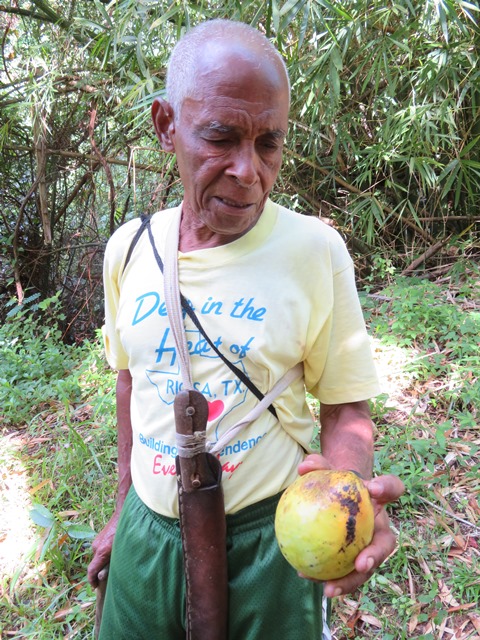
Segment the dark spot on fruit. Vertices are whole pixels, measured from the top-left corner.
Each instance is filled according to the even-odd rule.
[[[340,492],[336,492],[335,494],[338,499],[341,506],[348,511],[349,514],[346,525],[346,542],[347,546],[355,541],[356,519],[360,508],[360,504],[362,499],[360,493],[356,490],[354,499],[345,495]],[[347,492],[350,487],[347,487],[343,489]]]
[[[356,519],[354,516],[350,515],[347,521],[346,525],[346,529],[347,533],[346,538],[347,544],[350,544],[354,542],[355,538]]]

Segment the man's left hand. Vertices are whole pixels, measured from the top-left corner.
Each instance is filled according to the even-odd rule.
[[[346,576],[337,580],[325,582],[324,587],[324,596],[333,597],[353,592],[371,577],[374,572],[395,549],[396,537],[390,527],[390,521],[385,509],[385,505],[398,499],[404,493],[404,483],[395,475],[384,475],[365,482],[370,494],[375,511],[374,534],[371,543],[359,553],[355,561],[355,570]],[[332,467],[322,455],[310,455],[299,465],[299,471],[301,475],[315,469],[328,469]]]

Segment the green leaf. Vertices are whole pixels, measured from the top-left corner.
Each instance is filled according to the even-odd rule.
[[[278,4],[275,0],[271,0],[271,22],[272,20],[274,30],[278,33],[280,29],[279,30],[280,18]]]
[[[281,18],[280,25],[280,31],[284,31],[292,22],[297,14],[303,7],[306,3],[306,0],[288,0],[282,8],[279,14]]]
[[[440,23],[445,40],[448,44],[449,40],[449,36],[448,23],[446,14],[445,9],[443,5],[441,0],[434,3],[435,4]]]
[[[305,0],[287,0],[281,9],[280,8],[279,15],[282,17],[289,13],[289,12],[293,11],[297,12],[305,2]]]
[[[96,535],[95,531],[89,526],[85,524],[75,523],[63,523],[66,529],[69,536],[73,539],[84,540],[88,540],[93,539]]]
[[[471,141],[463,148],[460,154],[461,156],[462,157],[467,154],[480,143],[480,135],[476,135],[478,136],[473,137]]]
[[[160,17],[153,21],[149,28],[149,31],[154,31],[159,27],[179,13],[179,6],[171,6],[167,11],[163,13]]]
[[[329,69],[329,76],[331,89],[334,96],[336,100],[339,100],[340,94],[340,78],[338,70],[330,58]]]
[[[439,177],[439,183],[450,173],[446,181],[442,190],[442,197],[448,194],[452,187],[453,183],[458,176],[460,165],[458,159],[455,159],[447,165]]]
[[[53,514],[46,508],[42,505],[36,504],[29,514],[34,523],[42,527],[49,527],[53,525],[55,521]]]
[[[330,58],[335,67],[340,72],[343,68],[343,61],[339,48],[335,45],[331,50],[330,54]]]

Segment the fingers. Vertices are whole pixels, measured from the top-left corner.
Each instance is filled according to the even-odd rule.
[[[405,489],[404,483],[397,476],[391,475],[383,475],[377,477],[372,480],[365,483],[372,498],[382,505],[395,501],[404,493]]]
[[[384,510],[375,518],[375,529],[374,536],[370,544],[364,549],[360,553],[357,557],[355,563],[355,570],[361,573],[367,573],[378,568],[389,555],[393,552],[396,542],[396,537],[390,528],[388,516]]]
[[[108,572],[107,566],[109,563],[112,550],[105,547],[98,551],[94,556],[87,569],[87,579],[93,588],[97,588],[99,581],[105,580]]]
[[[109,563],[111,554],[116,527],[116,525],[110,521],[104,529],[99,534],[92,543],[93,557],[87,569],[87,579],[93,588],[97,588],[99,581],[103,580],[102,572]]]
[[[371,543],[358,555],[355,561],[355,570],[343,578],[325,583],[324,588],[324,594],[328,597],[334,597],[352,592],[369,579],[374,572],[394,550],[396,542],[396,538],[390,528],[388,516],[383,509],[375,519],[375,529],[374,536]]]
[[[373,570],[366,574],[360,574],[355,571],[341,579],[324,583],[324,595],[329,598],[337,597],[345,594],[352,593],[371,577]]]
[[[299,475],[303,475],[311,471],[325,469],[331,469],[332,467],[325,457],[319,454],[310,454],[300,463],[298,467],[298,471]]]

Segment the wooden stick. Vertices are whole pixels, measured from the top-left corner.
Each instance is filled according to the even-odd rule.
[[[420,256],[416,259],[401,272],[401,276],[407,275],[413,271],[421,264],[429,258],[435,254],[444,246],[451,240],[451,236],[449,236],[436,243],[430,247]]]

